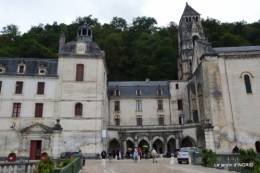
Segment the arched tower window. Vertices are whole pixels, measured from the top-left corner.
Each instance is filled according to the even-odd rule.
[[[196,17],[196,22],[198,22],[198,17]]]
[[[88,30],[88,36],[91,36],[91,30]]]
[[[76,81],[83,81],[84,73],[84,65],[80,64],[77,64],[76,71]]]
[[[81,103],[77,103],[75,106],[75,116],[82,116],[82,111],[83,107]]]
[[[184,18],[186,19],[186,22],[188,22],[188,17]]]
[[[86,35],[87,32],[86,29],[83,29],[83,31],[82,35]]]
[[[246,89],[246,93],[252,93],[251,85],[250,80],[250,79],[249,75],[245,74],[247,75],[244,75],[244,80]]]
[[[196,35],[195,35],[192,37],[193,41],[193,47],[194,49],[195,41],[199,39],[200,38]]]

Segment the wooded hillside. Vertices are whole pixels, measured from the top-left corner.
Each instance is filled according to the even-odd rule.
[[[57,58],[59,43],[59,36],[61,31],[64,31],[66,36],[66,42],[76,40],[77,32],[78,27],[84,23],[85,21],[93,27],[93,41],[97,43],[106,53],[106,60],[109,72],[108,77],[108,81],[122,81],[143,80],[150,77],[150,80],[177,80],[178,38],[177,23],[171,22],[166,26],[158,28],[156,19],[152,17],[138,17],[133,19],[132,23],[128,24],[123,18],[118,17],[114,17],[110,23],[101,25],[98,20],[90,15],[86,17],[79,17],[69,25],[55,22],[52,24],[40,24],[37,26],[32,26],[28,32],[21,34],[19,30],[19,26],[12,24],[2,28],[0,38],[0,57],[21,58]],[[222,23],[215,19],[208,18],[201,21],[208,41],[212,43],[214,47],[244,46],[249,45],[260,45],[260,21],[249,24],[245,21],[229,23]]]

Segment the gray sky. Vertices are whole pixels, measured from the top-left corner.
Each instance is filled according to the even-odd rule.
[[[154,17],[157,21],[159,26],[166,26],[171,21],[172,21],[178,24],[181,16],[185,7],[186,2],[200,14],[203,19],[209,17],[220,20],[222,22],[232,22],[244,20],[250,23],[258,21],[260,18],[260,0],[213,0],[215,1],[207,0],[75,0],[77,1],[69,0],[0,0],[0,31],[5,26],[9,24],[13,24],[17,25],[22,33],[27,32],[32,26],[36,26],[40,23],[47,24],[53,24],[54,20],[58,22],[58,24],[62,23],[69,24],[77,18],[75,17],[82,17],[90,15],[94,18],[97,18],[101,24],[110,22],[114,16],[124,18],[129,23],[131,23],[133,18],[140,16]]]

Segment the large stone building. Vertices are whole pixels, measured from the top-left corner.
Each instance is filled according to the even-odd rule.
[[[147,77],[145,81],[128,81],[107,82],[107,72],[105,54],[92,40],[92,29],[86,24],[82,25],[77,31],[77,41],[65,43],[65,36],[61,34],[59,51],[57,60],[40,59],[26,59],[0,58],[0,157],[6,157],[11,151],[31,159],[38,159],[41,152],[45,151],[54,157],[59,157],[60,152],[81,150],[85,156],[96,156],[102,149],[111,150],[126,149],[146,145],[150,148],[155,148],[158,153],[165,153],[166,150],[179,148],[183,146],[195,146],[201,148],[210,148],[218,152],[230,152],[235,145],[245,148],[254,147],[256,141],[260,140],[258,121],[260,109],[258,105],[260,101],[260,46],[215,48],[206,40],[201,23],[200,14],[186,4],[179,26],[179,47],[178,72],[179,80],[173,81],[150,81]]]

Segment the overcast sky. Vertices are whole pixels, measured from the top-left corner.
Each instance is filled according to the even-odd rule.
[[[133,18],[140,16],[154,17],[157,21],[159,26],[166,26],[171,21],[178,23],[187,2],[194,9],[201,14],[202,19],[209,17],[220,20],[222,22],[232,22],[244,20],[250,23],[258,21],[260,18],[260,0],[180,0],[74,0],[0,0],[0,30],[9,24],[13,24],[17,25],[22,33],[26,32],[33,26],[38,26],[39,23],[48,24],[52,24],[55,20],[58,24],[62,23],[69,24],[77,18],[75,17],[82,17],[90,15],[97,19],[101,24],[110,22],[114,16],[124,18],[129,23],[131,23]]]

